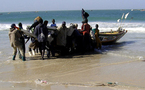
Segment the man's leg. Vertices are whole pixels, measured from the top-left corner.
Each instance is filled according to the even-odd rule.
[[[16,60],[15,59],[17,52],[17,48],[15,47],[13,47],[13,56],[12,60]]]

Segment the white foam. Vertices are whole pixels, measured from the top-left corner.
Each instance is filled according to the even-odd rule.
[[[30,83],[33,82],[28,80],[24,81],[2,81],[1,79],[0,83],[6,83],[4,82],[13,83]]]
[[[136,57],[140,60],[144,60],[143,56],[138,56]]]
[[[5,30],[9,30],[9,29],[11,26],[11,24],[0,24],[0,31]],[[23,24],[23,28],[26,29],[27,25],[28,26],[32,24]],[[18,26],[17,24],[16,26]]]
[[[0,31],[3,30],[8,30],[10,28],[10,24],[0,24]]]
[[[134,23],[136,22],[132,23],[124,23],[110,22],[89,22],[89,23],[93,29],[94,27],[95,29],[95,25],[98,24],[99,26],[99,30],[102,31],[110,31],[110,30],[114,31],[118,29],[118,27],[122,26],[124,29],[128,30],[128,33],[135,33],[133,32],[138,33],[145,33],[145,23],[140,23],[138,22]],[[9,30],[9,29],[11,25],[12,24],[0,24],[0,31],[3,30]],[[30,24],[23,24],[23,28],[26,29],[26,27],[32,25]],[[78,28],[80,29],[82,25],[82,23],[76,23],[78,24]],[[70,26],[70,23],[68,22],[67,21],[66,26]],[[62,23],[57,23],[57,26],[60,26],[61,24]],[[49,23],[48,26],[50,25]]]

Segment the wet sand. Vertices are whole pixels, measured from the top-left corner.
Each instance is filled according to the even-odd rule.
[[[94,53],[88,53],[85,55],[73,55],[62,57],[57,58],[55,57],[51,57],[50,59],[40,60],[41,59],[39,54],[38,53],[35,57],[27,55],[27,61],[23,62],[23,61],[16,58],[16,60],[15,61],[9,60],[4,63],[0,65],[0,86],[1,90],[145,90],[145,62],[142,60],[133,59],[129,57],[119,56],[120,55],[102,54],[98,52]],[[38,83],[38,82],[37,78],[46,82]],[[117,84],[112,84],[112,83],[116,83]]]

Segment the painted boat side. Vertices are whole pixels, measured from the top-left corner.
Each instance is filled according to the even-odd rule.
[[[103,32],[102,34],[102,31],[99,35],[100,40],[101,39],[102,44],[110,44],[114,43],[124,36],[127,32],[128,31],[123,30],[125,31],[121,31],[117,33],[117,30],[116,32],[115,30],[116,34],[111,32]]]

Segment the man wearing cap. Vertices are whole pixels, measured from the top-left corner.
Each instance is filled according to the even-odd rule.
[[[17,52],[17,47],[19,49],[22,56],[22,60],[25,61],[26,60],[25,57],[25,51],[23,47],[23,39],[22,41],[23,37],[22,36],[23,32],[19,30],[16,29],[16,25],[14,24],[12,24],[9,32],[9,36],[11,47],[13,47],[13,56],[12,60],[16,60],[15,59]]]

